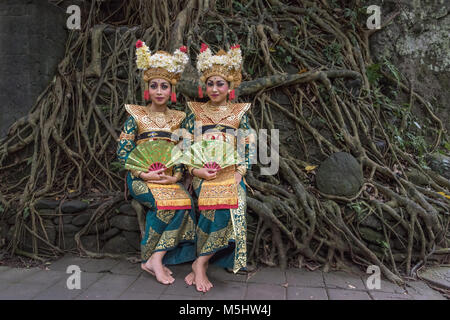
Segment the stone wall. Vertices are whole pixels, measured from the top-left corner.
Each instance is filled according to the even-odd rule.
[[[51,81],[56,71],[57,65],[63,57],[68,33],[66,26],[67,15],[63,10],[43,0],[1,0],[0,5],[0,100],[0,138],[4,137],[15,120],[26,115],[39,95]]]
[[[140,250],[140,246],[141,232],[136,212],[131,205],[131,202],[125,202],[119,203],[117,207],[112,209],[107,220],[102,218],[95,224],[81,237],[81,241],[85,249],[96,252],[101,252],[121,254],[137,254]],[[61,206],[61,213],[59,213],[60,201],[51,199],[43,199],[36,204],[36,208],[43,220],[46,232],[51,244],[57,246],[65,251],[76,250],[75,234],[79,232],[90,220],[94,211],[102,203],[75,200],[65,201]],[[14,231],[15,215],[11,215],[6,221],[6,225],[2,228],[7,231],[6,235],[6,242],[11,241]],[[32,246],[31,237],[25,239],[24,249],[31,250]],[[42,248],[47,248],[50,246],[39,240],[37,245]],[[39,234],[44,237],[43,231],[39,227]]]

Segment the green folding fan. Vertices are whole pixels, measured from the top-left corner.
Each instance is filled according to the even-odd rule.
[[[181,163],[181,159],[183,155],[182,151],[172,143],[166,140],[155,140],[151,141],[147,141],[140,144],[134,149],[132,150],[127,159],[124,167],[129,170],[132,169],[145,172],[169,168],[176,164]]]
[[[196,168],[202,168],[202,167],[219,170],[238,163],[238,159],[237,154],[233,145],[229,143],[219,140],[202,140],[191,145],[190,149],[183,156],[182,162]]]

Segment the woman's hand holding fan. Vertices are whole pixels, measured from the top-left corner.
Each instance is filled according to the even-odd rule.
[[[162,169],[155,170],[153,171],[141,172],[139,176],[142,180],[149,182],[156,182],[162,179],[163,172],[167,169],[164,168],[160,168]]]
[[[216,171],[217,173],[218,169],[212,169],[204,167],[202,168],[197,168],[193,170],[193,174],[196,176],[205,180],[211,180],[216,178]]]
[[[203,140],[193,144],[188,152],[184,154],[182,161],[184,163],[194,167],[193,174],[205,180],[211,180],[216,178],[216,173],[220,170],[224,168],[237,163],[237,156],[233,145],[230,144],[223,141],[215,140]]]
[[[164,171],[176,164],[181,163],[180,160],[182,156],[182,153],[180,149],[175,147],[173,143],[165,140],[155,140],[153,141],[147,141],[138,145],[129,155],[126,161],[125,168],[129,170],[131,169],[141,171],[140,178],[153,183],[157,183],[170,184],[174,178],[176,183],[176,178],[164,174]]]

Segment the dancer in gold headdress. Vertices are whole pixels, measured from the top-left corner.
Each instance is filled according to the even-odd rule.
[[[164,284],[171,284],[174,280],[169,269],[163,265],[176,264],[195,260],[195,216],[190,196],[178,182],[182,178],[184,165],[178,165],[170,168],[144,172],[132,170],[127,173],[127,184],[132,196],[148,208],[146,216],[145,233],[141,243],[142,269],[155,276],[158,281]],[[163,51],[159,51],[152,55],[145,43],[139,40],[136,44],[137,67],[143,71],[143,78],[148,86],[145,92],[145,99],[151,101],[145,106],[126,104],[125,108],[130,115],[126,121],[118,142],[117,154],[120,161],[125,164],[130,152],[138,145],[146,141],[163,139],[175,143],[177,142],[172,133],[179,128],[186,116],[184,112],[168,109],[167,103],[170,96],[173,103],[176,101],[175,86],[185,66],[189,59],[186,53],[186,46],[175,51],[173,55]]]
[[[195,284],[198,291],[206,292],[213,286],[206,274],[208,264],[213,263],[236,272],[246,267],[247,261],[246,238],[246,188],[243,178],[250,167],[250,145],[254,140],[248,135],[249,125],[246,112],[250,107],[250,103],[233,103],[229,101],[235,99],[235,93],[234,89],[238,87],[242,78],[241,73],[242,57],[239,45],[234,46],[227,52],[221,50],[214,56],[206,44],[202,44],[201,52],[198,57],[197,68],[201,73],[200,81],[206,84],[206,92],[210,100],[206,103],[194,102],[187,103],[191,112],[186,118],[182,126],[190,133],[193,140],[223,140],[236,146],[240,144],[245,146],[245,152],[244,161],[238,165],[234,165],[218,170],[203,168],[199,169],[187,167],[193,176],[193,186],[198,198],[200,214],[196,230],[197,236],[197,257],[192,266],[193,272],[186,276],[185,281],[190,285]],[[202,133],[198,137],[194,135],[194,126],[197,131]],[[244,136],[237,134],[238,129],[245,132]],[[202,97],[202,89],[199,85],[199,96]]]

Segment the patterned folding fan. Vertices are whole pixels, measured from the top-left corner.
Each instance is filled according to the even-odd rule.
[[[170,142],[166,140],[155,140],[151,141],[147,141],[140,144],[129,154],[124,167],[129,170],[132,169],[145,172],[148,170],[152,171],[169,168],[174,165],[179,163],[183,155],[180,149]]]
[[[222,169],[238,163],[238,157],[233,145],[220,140],[202,140],[191,145],[190,150],[183,156],[182,162],[196,168],[201,168],[203,167],[213,169]]]

